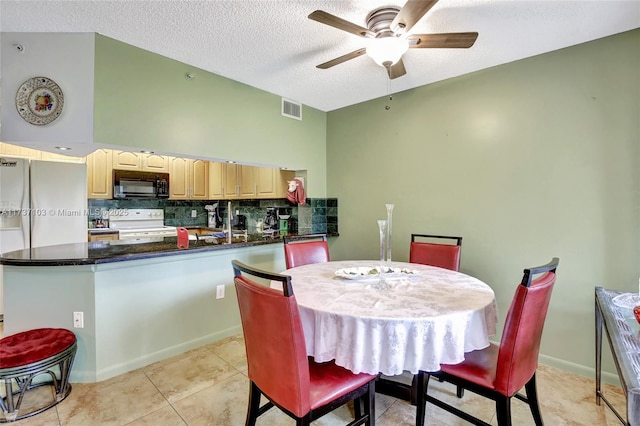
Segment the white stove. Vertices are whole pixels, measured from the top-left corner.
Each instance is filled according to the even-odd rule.
[[[176,227],[164,225],[164,213],[163,209],[120,209],[118,210],[113,210],[109,212],[109,228],[119,230],[119,240],[131,240],[168,237],[177,235]]]

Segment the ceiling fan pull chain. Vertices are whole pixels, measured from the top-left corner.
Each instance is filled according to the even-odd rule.
[[[391,89],[390,87],[391,83],[391,79],[387,78],[386,79],[387,83],[387,87],[388,99],[390,103],[392,100]],[[385,104],[385,110],[390,110],[391,108],[391,107],[388,102],[386,106]]]

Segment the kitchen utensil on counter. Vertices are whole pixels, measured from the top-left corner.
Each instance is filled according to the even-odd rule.
[[[277,208],[273,207],[267,208],[267,213],[266,217],[264,221],[264,231],[278,231],[278,217]]]
[[[183,227],[179,227],[176,229],[177,233],[177,247],[183,249],[185,249],[189,247],[189,235],[187,229]]]
[[[290,215],[280,215],[279,218],[279,229],[281,234],[288,233]]]
[[[239,214],[237,216],[236,214],[232,223],[232,230],[246,230],[246,225],[247,219],[245,215]]]
[[[214,203],[213,205],[205,205],[205,210],[207,210],[208,225],[206,225],[210,228],[215,228],[219,227],[218,223],[219,223],[217,210],[218,212],[218,203]]]

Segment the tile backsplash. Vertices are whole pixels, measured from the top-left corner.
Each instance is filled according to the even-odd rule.
[[[284,199],[236,200],[231,200],[232,214],[236,210],[247,217],[247,229],[251,232],[256,229],[256,225],[259,219],[265,219],[267,207],[282,207],[291,208],[292,217],[297,221],[297,233],[323,233],[338,234],[338,198],[308,198],[304,206],[295,205]],[[154,199],[134,200],[120,200],[88,199],[89,210],[92,214],[89,218],[89,226],[102,217],[101,212],[105,212],[111,209],[136,208],[159,208],[164,209],[165,225],[174,226],[207,226],[207,212],[204,205],[219,203],[219,212],[222,217],[226,217],[228,205],[228,200],[158,200]],[[196,216],[192,218],[192,211],[196,210]]]

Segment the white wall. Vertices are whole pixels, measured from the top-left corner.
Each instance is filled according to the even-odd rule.
[[[71,146],[81,145],[72,152],[81,157],[94,149],[81,146],[93,143],[93,107],[94,41],[95,35],[91,33],[61,33],[57,34],[41,33],[5,33],[0,36],[2,88],[0,103],[2,107],[0,119],[2,123],[0,138],[3,142],[26,145],[45,141],[51,147],[56,145]],[[15,97],[18,89],[26,80],[39,76],[47,77],[55,81],[64,93],[64,107],[60,117],[47,125],[40,126],[28,123],[19,115],[15,106]],[[23,50],[19,51],[17,45],[22,46]]]

